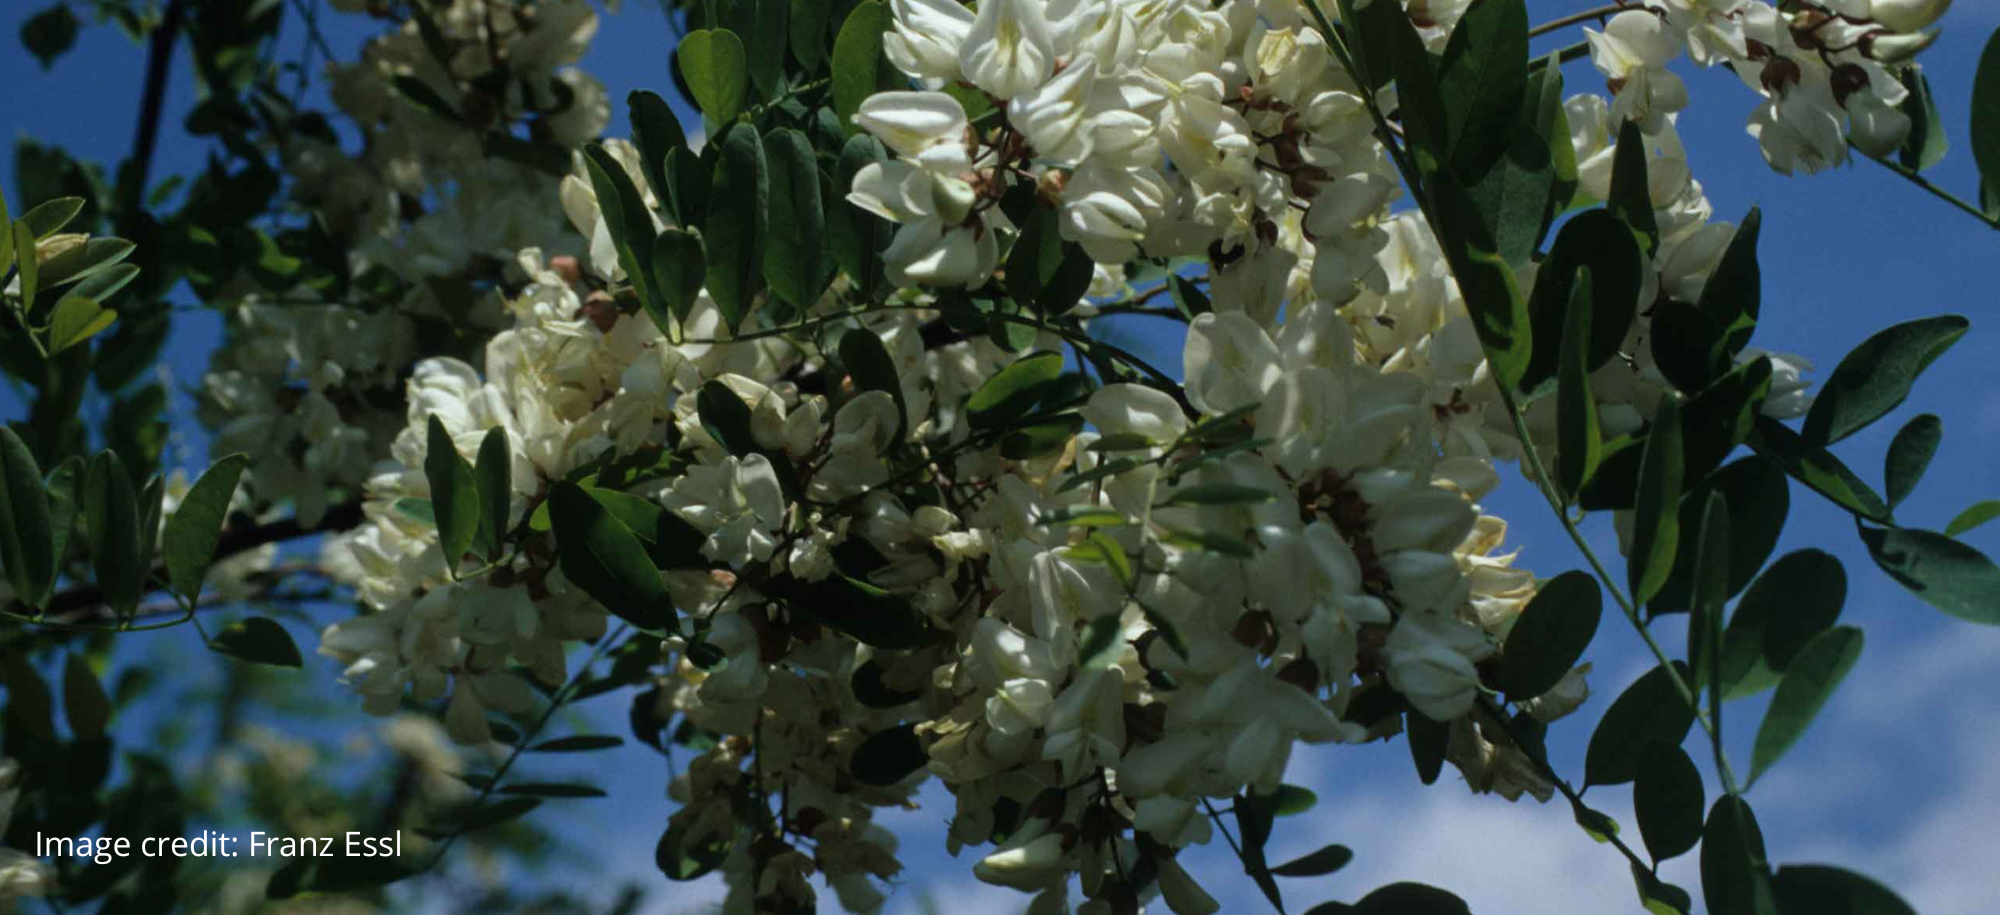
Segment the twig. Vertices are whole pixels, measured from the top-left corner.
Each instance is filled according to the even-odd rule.
[[[158,134],[173,51],[181,29],[184,12],[184,0],[169,0],[159,25],[150,35],[141,107],[130,165],[130,183],[126,187],[126,198],[121,201],[121,213],[138,212],[146,196],[146,188],[153,158],[157,148]]]
[[[1575,13],[1532,27],[1527,34],[1531,38],[1541,36],[1573,25],[1592,20],[1603,20],[1613,15],[1635,8],[1619,2]]]

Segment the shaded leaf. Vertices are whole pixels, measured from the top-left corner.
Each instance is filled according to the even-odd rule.
[[[423,465],[431,493],[433,513],[437,523],[440,547],[447,570],[455,579],[457,566],[468,551],[480,529],[481,511],[477,480],[473,468],[459,453],[451,435],[436,415],[430,415],[428,422],[427,450]]]
[[[1644,444],[1628,562],[1629,588],[1634,605],[1644,605],[1666,583],[1673,567],[1679,541],[1679,504],[1683,475],[1683,449],[1679,407],[1672,393],[1662,396]]]
[[[1586,752],[1586,783],[1590,785],[1622,784],[1635,779],[1639,762],[1653,744],[1679,746],[1695,722],[1695,713],[1675,686],[1668,667],[1659,666],[1646,673],[1625,690],[1611,705],[1593,733]],[[1684,682],[1687,677],[1686,666],[1677,660],[1673,665]]]
[[[740,111],[746,90],[747,53],[741,37],[726,29],[698,29],[684,35],[675,49],[676,64],[695,102],[706,116],[723,125],[733,122]]]
[[[162,543],[170,585],[191,604],[198,599],[207,570],[213,560],[230,504],[249,459],[244,454],[232,454],[213,464],[190,488],[166,523]]]
[[[140,542],[141,513],[130,475],[115,453],[107,450],[98,453],[90,463],[83,492],[83,502],[87,540],[94,576],[103,594],[104,602],[122,617],[129,618],[136,610],[145,590],[147,573]]]
[[[1980,624],[2000,625],[2000,568],[1981,552],[1945,535],[1917,529],[1862,529],[1860,534],[1877,565],[1925,602],[1956,617]]]
[[[1941,420],[1935,415],[1926,413],[1915,417],[1900,430],[1892,441],[1886,458],[1884,493],[1890,508],[1896,507],[1912,492],[1927,470],[1941,442],[1943,431]]]
[[[1858,659],[1864,642],[1861,630],[1851,626],[1841,626],[1826,631],[1811,640],[1792,660],[1779,683],[1754,743],[1750,778],[1752,784],[1785,754],[1802,735]]]
[[[1702,776],[1682,747],[1656,744],[1640,757],[1635,775],[1633,803],[1641,835],[1648,852],[1656,863],[1684,854],[1695,847],[1701,838],[1707,804]]]
[[[551,527],[557,543],[559,564],[564,576],[617,616],[643,629],[656,630],[673,628],[673,604],[649,555],[637,536],[579,485],[560,481],[552,487],[549,497]]]
[[[293,639],[281,625],[271,619],[253,616],[233,623],[223,629],[208,643],[208,647],[221,654],[243,661],[281,667],[302,668],[303,659]]]
[[[1593,639],[1602,617],[1602,594],[1593,576],[1574,569],[1544,583],[1507,634],[1495,682],[1512,700],[1520,701],[1540,696],[1556,686],[1576,665]]]
[[[1823,383],[1806,418],[1802,434],[1806,441],[1821,446],[1836,443],[1880,418],[1905,400],[1919,375],[1964,335],[1971,324],[1961,316],[1947,315],[1900,324],[1877,333],[1850,352]]]

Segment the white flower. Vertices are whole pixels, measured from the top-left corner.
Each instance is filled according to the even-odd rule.
[[[963,136],[969,122],[961,104],[951,96],[941,92],[892,91],[870,95],[853,114],[855,123],[872,134],[898,155],[933,170],[953,175],[969,166]]]
[[[1188,423],[1179,406],[1170,395],[1159,389],[1137,384],[1122,383],[1107,385],[1094,392],[1082,411],[1084,417],[1104,435],[1138,435],[1160,445],[1171,444],[1188,429]]]
[[[960,49],[975,21],[972,12],[954,0],[891,0],[894,32],[883,35],[883,51],[892,63],[905,72],[918,78],[948,81],[958,79]]]
[[[961,44],[959,64],[965,78],[981,89],[999,98],[1008,99],[1030,92],[1047,80],[1052,73],[1056,57],[1042,0],[981,0],[975,20]]]
[[[1190,325],[1183,354],[1187,396],[1201,413],[1218,414],[1260,403],[1284,376],[1277,347],[1262,327],[1242,312],[1210,313],[1198,317]]]

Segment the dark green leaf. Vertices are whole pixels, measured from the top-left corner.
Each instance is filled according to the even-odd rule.
[[[1619,354],[1637,311],[1644,267],[1641,251],[1628,225],[1609,212],[1597,209],[1581,213],[1565,222],[1557,233],[1549,254],[1537,272],[1530,307],[1533,337],[1542,341],[1559,341],[1564,334],[1576,277],[1585,269],[1589,270],[1592,305],[1591,342],[1586,366],[1594,372]],[[1560,347],[1544,346],[1535,348],[1529,369],[1521,384],[1531,392],[1558,374]]]
[[[1762,835],[1750,806],[1739,797],[1726,795],[1717,800],[1711,809],[1704,829],[1700,860],[1703,894],[1712,915],[1778,915]]]
[[[1761,274],[1757,258],[1757,247],[1761,226],[1761,209],[1753,207],[1738,226],[1722,257],[1703,286],[1698,307],[1722,332],[1729,355],[1743,351],[1755,329],[1761,306]]]
[[[58,354],[89,339],[112,326],[119,315],[116,311],[104,308],[95,301],[81,296],[69,295],[63,297],[56,305],[50,318],[48,348],[50,355]]]
[[[0,566],[4,566],[15,596],[32,607],[45,607],[56,577],[59,558],[53,553],[50,529],[50,503],[41,472],[31,452],[10,427],[0,425]]]
[[[243,661],[281,667],[302,668],[303,659],[293,639],[281,625],[271,619],[253,616],[233,623],[223,629],[208,643],[208,647],[218,653]]]
[[[1331,844],[1294,860],[1271,868],[1270,872],[1275,876],[1296,877],[1317,877],[1337,872],[1353,859],[1353,852],[1343,845]]]
[[[214,557],[222,527],[242,473],[249,463],[246,455],[234,454],[215,462],[190,488],[165,526],[162,544],[171,586],[191,604],[198,599],[206,572]]]
[[[693,309],[705,280],[706,254],[702,240],[697,234],[678,228],[666,228],[654,239],[652,253],[652,272],[655,292],[662,300],[667,312],[678,322],[684,325]],[[671,332],[663,325],[663,332]]]
[[[140,510],[130,475],[115,453],[103,450],[91,461],[85,484],[83,502],[89,551],[96,580],[104,596],[104,602],[122,617],[131,617],[144,593],[147,570],[142,564],[140,537]]]
[[[1467,175],[1471,193],[1486,217],[1500,256],[1516,271],[1526,266],[1539,248],[1559,206],[1558,197],[1566,200],[1573,191],[1576,170],[1562,103],[1562,77],[1559,68],[1547,67],[1529,73],[1518,118],[1511,128],[1511,137],[1498,161],[1480,176]],[[1567,157],[1560,165],[1554,160],[1557,154]],[[1560,139],[1561,150],[1558,154],[1556,139]]]
[[[671,181],[667,175],[666,164],[669,154],[676,150],[686,150],[688,146],[684,131],[667,102],[654,92],[635,89],[627,98],[633,141],[638,151],[643,175],[653,191],[672,216],[675,223],[686,223],[692,214],[682,214],[674,204]]]
[[[885,280],[881,253],[893,232],[886,221],[841,198],[831,203],[827,213],[829,247],[837,264],[866,298],[874,299]],[[856,174],[867,165],[883,159],[886,153],[878,140],[864,133],[851,137],[841,151],[834,188],[850,188]]]
[[[1848,354],[1823,384],[1807,416],[1803,430],[1804,440],[1817,445],[1832,445],[1873,422],[1905,400],[1918,376],[1966,333],[1970,325],[1964,317],[1949,315],[1900,324],[1877,333]]]
[[[608,796],[603,789],[591,785],[559,783],[516,783],[507,785],[499,789],[500,793],[545,798],[596,798]]]
[[[1861,529],[1861,536],[1877,565],[1921,599],[1944,612],[1975,623],[2000,626],[2000,568],[1979,551],[1945,535],[1917,529]]]
[[[656,630],[673,628],[673,605],[659,574],[639,538],[586,491],[573,483],[557,482],[549,494],[551,526],[556,539],[559,564],[565,576],[617,616],[643,629]]]
[[[369,890],[391,884],[421,872],[421,868],[402,862],[400,858],[337,855],[325,858],[302,856],[292,858],[274,872],[267,882],[266,897],[270,899],[289,899],[307,892],[335,894]]]
[[[1772,364],[1768,357],[1760,357],[1734,367],[1682,406],[1682,421],[1685,443],[1684,479],[1695,481],[1703,479],[1739,445],[1747,441],[1755,428],[1772,383]]]
[[[817,70],[826,60],[828,52],[829,20],[834,4],[820,0],[791,0],[788,31],[792,54],[809,75]]]
[[[1659,370],[1679,391],[1691,393],[1702,391],[1729,369],[1723,330],[1705,311],[1696,306],[1669,300],[1655,307],[1648,332],[1650,349]]]
[[[1429,184],[1440,223],[1438,234],[1454,275],[1463,291],[1466,306],[1498,384],[1517,388],[1526,375],[1534,349],[1526,303],[1513,272],[1499,254],[1476,202],[1451,175],[1440,173]]]
[[[15,252],[17,290],[21,303],[32,303],[39,289],[39,265],[36,246],[32,231],[24,221],[16,221],[12,228],[12,239]]]
[[[1590,270],[1585,266],[1576,274],[1560,349],[1559,364],[1556,486],[1566,499],[1573,499],[1595,472],[1602,456],[1602,433],[1597,414],[1595,397],[1590,388],[1588,359],[1590,354],[1593,301]]]
[[[1000,428],[1028,413],[1060,376],[1065,363],[1061,353],[1043,352],[1022,357],[997,373],[972,394],[966,405],[968,419],[975,429]]]
[[[1412,707],[1405,715],[1406,736],[1414,763],[1421,782],[1426,785],[1434,784],[1440,775],[1446,755],[1450,737],[1448,723],[1435,721]]]
[[[1204,551],[1235,558],[1249,558],[1256,555],[1255,547],[1247,541],[1239,537],[1217,531],[1174,529],[1169,529],[1168,533],[1160,538],[1163,542],[1184,548]]]
[[[82,496],[82,490],[88,467],[79,456],[73,456],[63,461],[57,468],[49,473],[45,486],[49,509],[50,552],[52,556],[63,557],[74,527]],[[5,491],[0,491],[0,509],[7,504]],[[6,523],[5,513],[0,513],[0,523]]]
[[[72,653],[65,656],[63,698],[66,719],[73,734],[80,740],[97,740],[102,738],[112,713],[112,705],[90,664],[83,655]]]
[[[719,380],[711,380],[704,383],[697,396],[698,417],[703,428],[730,453],[740,457],[758,453],[760,449],[751,430],[751,410],[728,385]]]
[[[1668,582],[1649,603],[1649,612],[1654,616],[1690,608],[1695,584],[1694,563],[1702,515],[1712,494],[1724,497],[1731,510],[1730,544],[1727,581],[1714,586],[1719,600],[1732,597],[1748,587],[1775,548],[1790,509],[1789,488],[1784,474],[1773,462],[1756,455],[1732,462],[1711,475],[1682,500],[1679,521],[1681,535],[1676,566]]]
[[[1893,891],[1862,875],[1836,867],[1820,865],[1787,865],[1779,868],[1772,880],[1779,910],[1785,913],[1810,913],[1814,915],[1916,915],[1915,910]]]
[[[901,378],[894,361],[880,337],[873,331],[863,327],[848,331],[840,340],[839,353],[842,364],[852,379],[857,391],[880,391],[890,394],[896,405],[899,419],[892,442],[901,444],[907,432],[908,419]]]
[[[1911,121],[1910,133],[1898,153],[1899,162],[1907,169],[1919,171],[1933,167],[1943,160],[1949,149],[1947,135],[1927,78],[1919,66],[1911,66],[1904,69],[1900,79],[1909,94],[1899,108]]]
[[[437,416],[433,415],[428,420],[427,450],[424,466],[446,568],[455,578],[457,565],[470,548],[480,528],[481,512],[477,481],[473,469],[458,452],[451,436]]]
[[[1889,509],[1880,497],[1844,464],[1822,447],[1812,445],[1788,427],[1766,416],[1757,420],[1751,443],[1758,453],[1774,461],[1790,476],[1836,504],[1863,518],[1886,523],[1890,516]]]
[[[1634,605],[1644,605],[1666,583],[1673,567],[1679,541],[1679,505],[1683,475],[1683,451],[1679,409],[1673,393],[1662,396],[1644,445],[1628,562],[1629,587]]]
[[[2000,31],[1996,31],[1985,45],[1975,73],[1971,104],[1970,133],[1973,155],[1984,187],[2000,187]]]
[[[749,314],[756,295],[761,290],[770,183],[763,144],[753,127],[747,124],[733,127],[714,141],[721,145],[713,173],[702,235],[708,259],[705,285],[729,329],[735,330]]]
[[[1276,500],[1278,496],[1267,489],[1228,483],[1214,482],[1197,484],[1177,489],[1156,507],[1166,507],[1208,505],[1235,505],[1266,504]]]
[[[789,16],[792,5],[791,0],[736,0],[732,5],[732,29],[741,36],[746,47],[746,69],[751,83],[764,99],[777,99],[784,89],[784,66],[790,37]]]
[[[1318,799],[1315,792],[1300,786],[1289,784],[1282,784],[1266,798],[1274,817],[1294,816],[1308,812],[1316,805]]]
[[[1810,641],[1795,657],[1785,671],[1760,728],[1754,745],[1750,778],[1753,783],[1785,754],[1803,734],[1859,658],[1864,640],[1860,628],[1841,626],[1825,631]]]
[[[882,39],[892,20],[887,4],[877,0],[867,0],[855,6],[842,25],[833,44],[831,63],[833,107],[843,127],[851,125],[853,116],[863,101],[877,92],[906,81],[882,53]]]
[[[531,752],[590,752],[616,748],[623,745],[623,738],[611,735],[579,735],[548,740],[527,749]]]
[[[33,240],[41,240],[60,231],[74,219],[87,204],[84,198],[71,196],[50,199],[32,207],[22,215],[19,221],[31,234]]]
[[[718,125],[727,125],[736,120],[746,91],[746,50],[740,37],[727,29],[701,29],[692,31],[682,37],[675,49],[676,64],[696,103],[704,114]]]
[[[1846,576],[1840,561],[1820,550],[1806,549],[1782,556],[1760,575],[1740,601],[1724,635],[1718,678],[1725,699],[1747,696],[1775,684],[1804,645],[1833,624],[1841,614],[1846,592]]]
[[[1704,786],[1700,772],[1682,747],[1655,744],[1639,758],[1634,786],[1634,810],[1646,848],[1656,863],[1684,854],[1693,848],[1701,838],[1706,804]]]
[[[1170,297],[1181,314],[1190,321],[1202,314],[1212,312],[1212,306],[1209,298],[1196,282],[1178,274],[1170,274],[1167,279]]]
[[[1614,152],[1613,171],[1607,208],[1626,223],[1639,238],[1649,256],[1658,251],[1660,233],[1657,225],[1648,178],[1648,151],[1637,121],[1628,118],[1621,124]]]
[[[1900,430],[1891,443],[1885,466],[1885,494],[1890,508],[1897,506],[1912,492],[1927,470],[1941,442],[1943,432],[1941,420],[1935,415],[1926,413],[1915,417]]]
[[[1049,454],[1061,449],[1082,429],[1084,421],[1079,414],[1063,414],[1045,422],[1012,430],[1002,439],[1000,449],[1001,455],[1010,460],[1029,460]]]
[[[1694,723],[1696,715],[1675,685],[1669,668],[1661,665],[1648,672],[1630,686],[1612,703],[1590,739],[1586,754],[1586,783],[1592,785],[1622,784],[1635,779],[1639,762],[1653,744],[1679,746]],[[1684,683],[1689,675],[1685,666],[1676,660],[1674,668]]]
[[[21,26],[20,37],[24,46],[37,60],[46,72],[58,58],[73,46],[79,30],[79,22],[65,3],[59,2],[33,15]]]
[[[670,822],[656,847],[656,864],[669,879],[679,882],[695,880],[712,872],[728,857],[732,844],[728,833],[718,833],[697,837],[686,836],[686,829],[695,820],[688,818]]]
[[[822,191],[814,151],[804,132],[782,128],[764,137],[769,169],[769,241],[765,249],[763,274],[773,294],[803,312],[815,305],[824,290],[828,271],[823,259],[826,246],[826,220],[822,205]]]
[[[1371,892],[1351,907],[1353,915],[1471,915],[1469,904],[1446,890],[1421,884],[1404,882],[1387,885]],[[1485,0],[1489,3],[1502,2],[1506,0]]]
[[[856,779],[867,785],[884,786],[896,784],[924,767],[929,759],[922,742],[915,732],[915,723],[890,728],[871,735],[856,748],[851,759],[850,767]]]
[[[486,558],[490,561],[498,561],[501,557],[511,518],[513,457],[508,432],[504,427],[496,426],[489,430],[482,440],[474,470],[478,502],[480,506],[479,535],[477,539]]]
[[[1693,909],[1692,896],[1683,888],[1664,882],[1638,863],[1634,863],[1631,868],[1642,905],[1650,915],[1690,915]],[[1697,834],[1700,829],[1698,809],[1697,814]]]
[[[923,614],[906,598],[845,575],[835,574],[816,582],[805,582],[783,576],[773,578],[762,587],[766,594],[787,601],[794,612],[804,614],[865,644],[884,649],[903,650],[919,647],[929,642],[930,633]]]
[[[661,311],[661,303],[651,292],[650,261],[654,232],[652,217],[637,186],[620,161],[599,144],[590,144],[584,151],[588,176],[617,255],[619,264],[655,322],[665,332],[669,325]]]
[[[1449,148],[1446,158],[1452,168],[1470,184],[1488,173],[1505,153],[1521,109],[1528,76],[1529,25],[1526,4],[1504,0],[1485,0],[1471,4],[1452,30],[1438,66],[1437,86],[1443,104]]]
[[[1544,583],[1507,634],[1495,682],[1515,702],[1540,696],[1556,686],[1578,662],[1593,639],[1602,617],[1602,594],[1593,576],[1573,569]]]

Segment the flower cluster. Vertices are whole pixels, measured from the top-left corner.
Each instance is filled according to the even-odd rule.
[[[333,496],[360,483],[395,433],[400,377],[431,337],[471,332],[475,342],[508,323],[495,289],[516,289],[528,279],[513,267],[515,252],[560,237],[563,216],[553,191],[574,147],[604,130],[610,107],[602,84],[573,67],[597,30],[597,17],[586,0],[526,4],[457,0],[431,11],[430,32],[413,20],[369,42],[356,63],[328,65],[331,96],[362,145],[350,154],[332,129],[296,129],[277,138],[290,196],[340,253],[343,295],[302,274],[275,288],[245,273],[226,282],[218,295],[233,300],[226,343],[215,352],[203,384],[203,420],[217,431],[213,451],[252,455],[252,483],[261,503],[293,502],[302,521],[316,524]],[[535,158],[553,154],[555,174]]]

